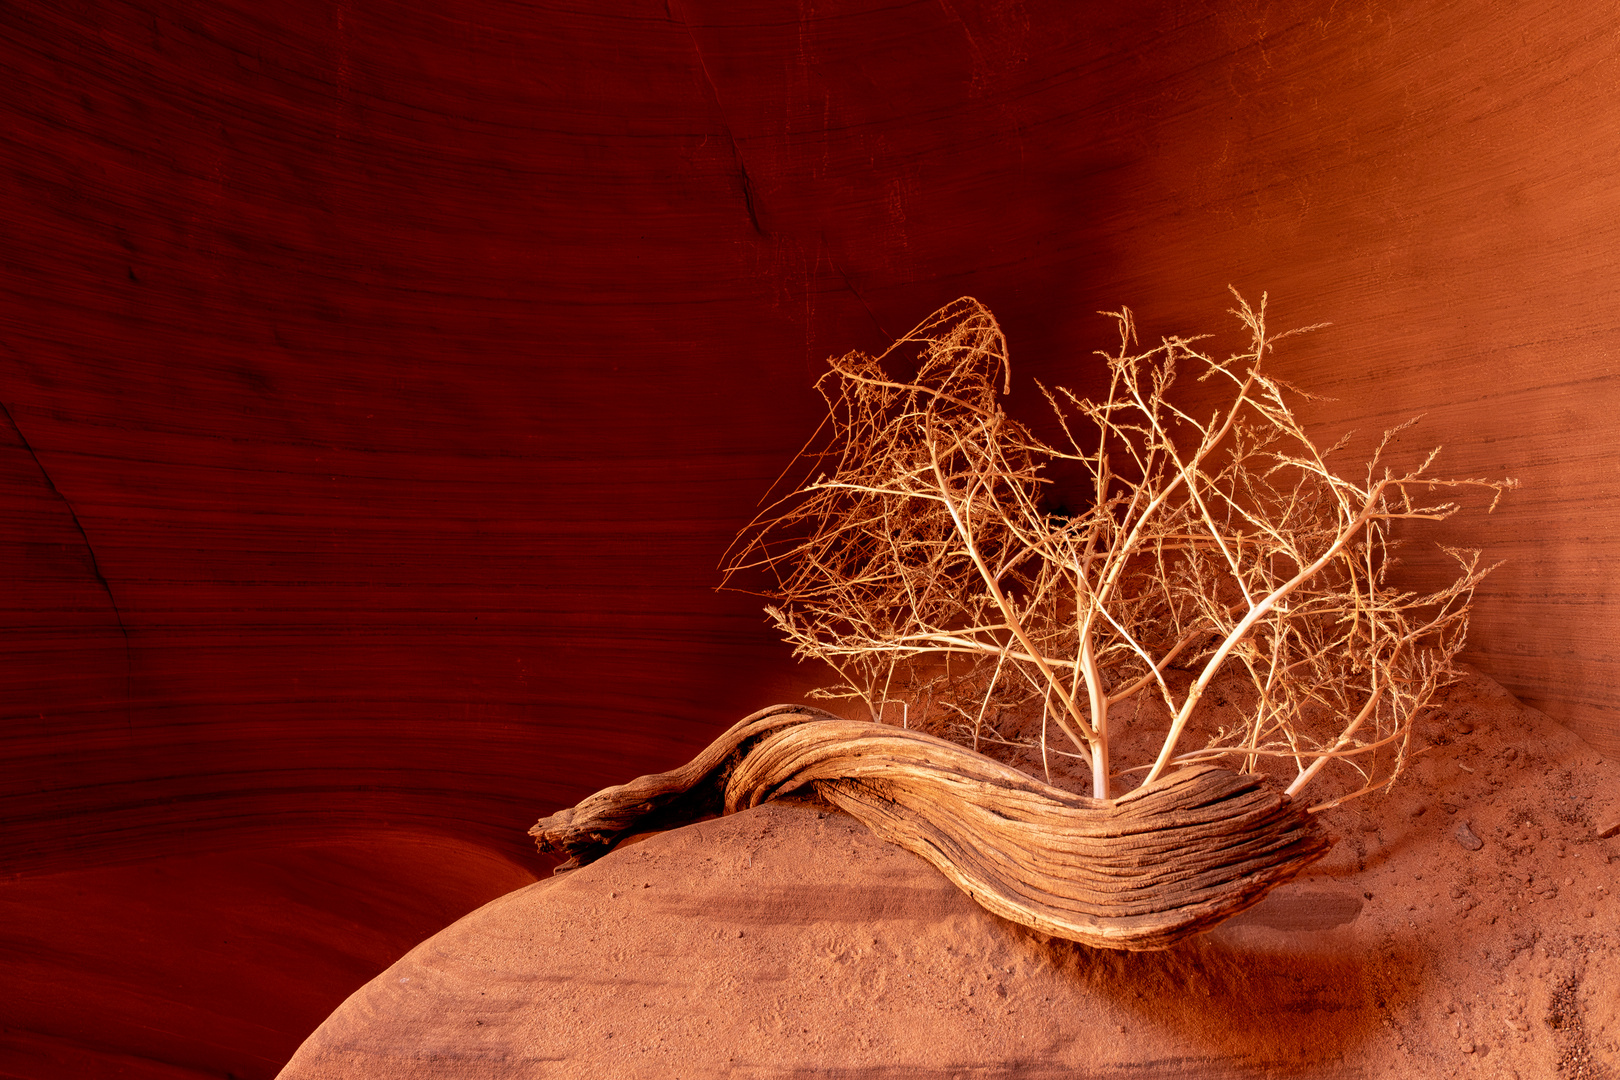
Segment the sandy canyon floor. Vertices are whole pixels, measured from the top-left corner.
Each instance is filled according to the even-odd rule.
[[[630,841],[593,865],[507,894],[430,938],[354,995],[310,1037],[282,1074],[286,1079],[427,1077],[1415,1077],[1620,1078],[1620,768],[1477,673],[1455,687],[1418,733],[1421,751],[1396,789],[1325,813],[1338,842],[1325,860],[1214,932],[1162,953],[1103,952],[1040,936],[985,913],[920,858],[882,842],[848,817],[808,802],[784,802]]]

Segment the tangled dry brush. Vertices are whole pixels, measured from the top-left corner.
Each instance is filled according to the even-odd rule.
[[[1249,333],[1249,347],[1221,361],[1200,350],[1197,339],[1172,338],[1141,352],[1129,311],[1118,311],[1119,347],[1106,355],[1106,392],[1096,399],[1042,385],[1058,437],[1042,439],[998,404],[1012,384],[1005,337],[989,309],[967,297],[943,307],[876,358],[856,351],[835,360],[818,385],[829,411],[817,442],[802,455],[808,479],[743,531],[725,564],[727,584],[764,593],[770,616],[801,657],[826,661],[839,677],[822,695],[861,701],[874,719],[934,726],[976,749],[1010,743],[1009,718],[1039,717],[1029,741],[1049,770],[1054,757],[1083,765],[1093,797],[1107,799],[1196,762],[1270,774],[1293,797],[1331,765],[1339,766],[1331,804],[1391,782],[1404,765],[1413,720],[1454,676],[1475,588],[1488,571],[1478,551],[1447,548],[1456,576],[1434,592],[1405,591],[1389,577],[1399,522],[1448,518],[1460,489],[1484,489],[1492,509],[1512,480],[1446,479],[1433,472],[1438,449],[1403,467],[1389,463],[1400,428],[1388,432],[1354,480],[1329,463],[1346,441],[1320,451],[1290,408],[1303,395],[1265,372],[1267,356],[1284,335],[1267,336],[1264,298],[1256,309],[1239,298],[1235,314]]]

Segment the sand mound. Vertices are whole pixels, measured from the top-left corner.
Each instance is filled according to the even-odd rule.
[[[310,1037],[281,1075],[286,1078],[788,1075],[1321,1077],[1408,1076],[1600,1077],[1620,1070],[1620,836],[1603,837],[1620,819],[1620,771],[1547,717],[1519,704],[1488,679],[1476,675],[1457,688],[1421,736],[1429,745],[1397,791],[1329,814],[1339,841],[1326,859],[1217,931],[1162,953],[1114,953],[1048,939],[987,914],[919,858],[882,842],[845,815],[806,803],[778,803],[641,839],[585,868],[505,895],[428,940],[350,998]]]

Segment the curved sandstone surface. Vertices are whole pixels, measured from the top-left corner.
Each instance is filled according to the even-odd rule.
[[[0,1077],[13,1078],[157,1080],[229,1075],[244,1080],[270,1079],[335,1004],[417,943],[480,904],[535,880],[522,866],[478,846],[438,836],[394,830],[356,838],[185,855],[0,881],[0,966],[6,981],[0,997]]]
[[[1116,954],[1045,940],[984,912],[922,859],[881,841],[843,814],[807,804],[774,804],[652,836],[590,865],[497,899],[419,946],[353,996],[311,1036],[281,1074],[282,1080],[639,1076],[923,1075],[1062,1076],[1135,1075],[1144,1059],[1189,1077],[1333,1057],[1377,1030],[1361,959],[1332,953],[1361,906],[1343,886],[1305,888],[1280,907],[1306,920],[1311,949],[1264,957],[1259,966],[1227,944],[1158,954]],[[1204,989],[1199,1001],[1178,988],[1185,979]],[[1292,989],[1302,971],[1310,985]]]
[[[1404,793],[1376,803],[1323,861],[1212,933],[1157,953],[1100,951],[1033,933],[986,913],[919,857],[882,842],[851,818],[812,803],[778,802],[632,841],[589,865],[503,896],[427,940],[355,994],[310,1036],[282,1073],[282,1080],[498,1080],[546,1077],[868,1076],[1107,1077],[1442,1077],[1475,1071],[1502,1076],[1598,1075],[1620,1063],[1620,903],[1614,896],[1620,841],[1594,822],[1617,808],[1614,767],[1556,726],[1477,679],[1474,693],[1456,697],[1435,751],[1422,756]],[[1509,729],[1529,736],[1535,751],[1504,750]],[[1458,842],[1465,822],[1483,850]]]

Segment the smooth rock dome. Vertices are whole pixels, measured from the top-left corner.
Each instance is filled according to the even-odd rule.
[[[1620,859],[1620,838],[1602,840],[1584,818],[1620,810],[1614,765],[1480,677],[1452,694],[1436,731],[1449,739],[1425,757],[1405,791],[1342,823],[1354,829],[1325,860],[1210,933],[1158,952],[1109,952],[1034,933],[986,913],[918,856],[882,842],[846,815],[802,802],[776,803],[642,838],[587,866],[504,895],[424,942],[349,998],[298,1050],[280,1080],[495,1080],[558,1076],[754,1076],[1232,1077],[1440,1077],[1465,1068],[1534,1076],[1614,1067],[1620,1024],[1620,947],[1606,930],[1620,915],[1607,860]],[[1576,794],[1580,815],[1544,816],[1548,837],[1522,840],[1524,806],[1550,807]],[[1537,756],[1505,755],[1496,743],[1504,727],[1535,735]],[[1457,842],[1460,819],[1489,840],[1486,852]],[[1502,888],[1504,876],[1532,889]]]

